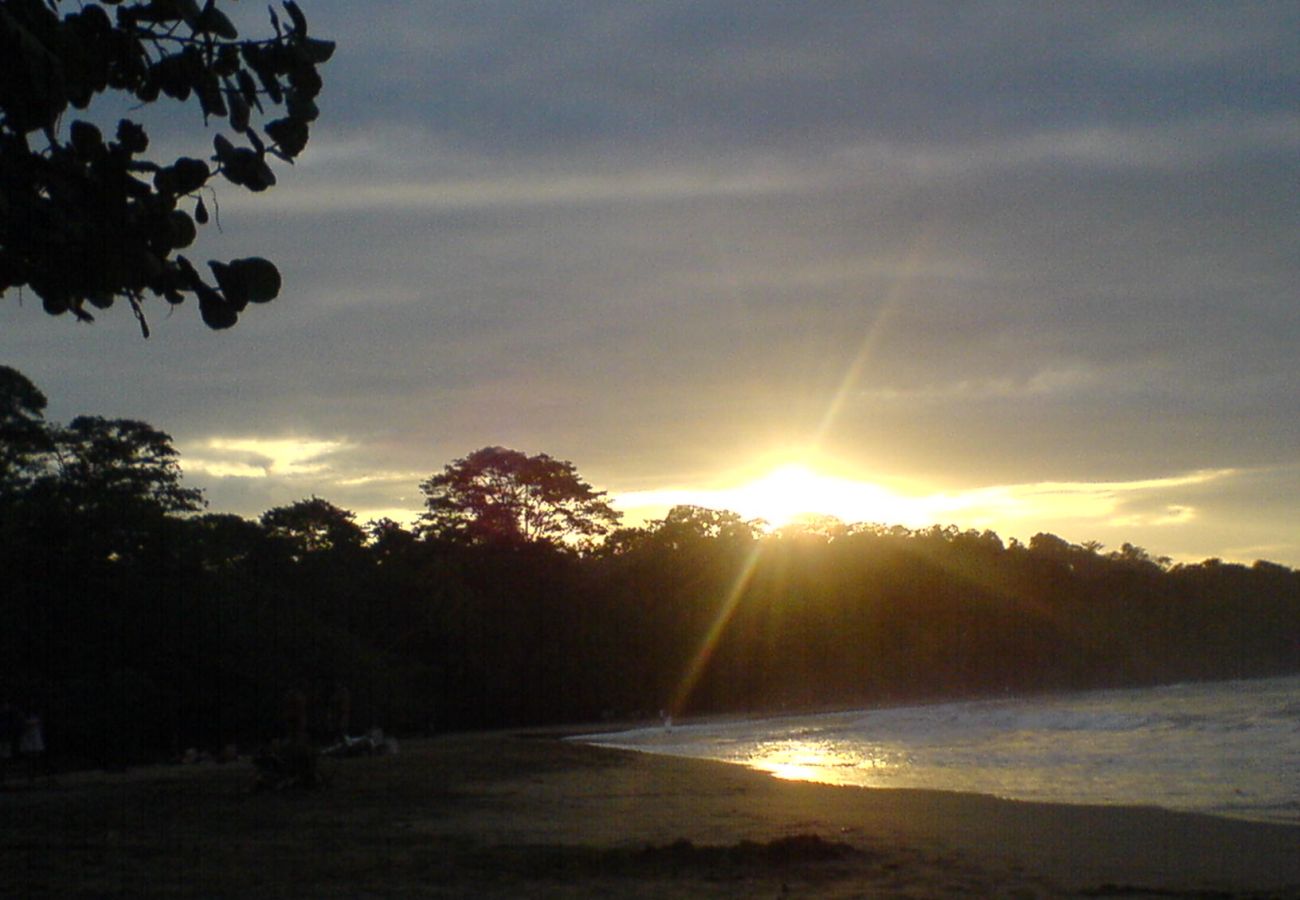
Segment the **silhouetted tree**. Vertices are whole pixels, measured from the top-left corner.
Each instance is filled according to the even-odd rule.
[[[188,544],[198,565],[207,570],[225,570],[239,566],[258,554],[259,549],[266,544],[267,532],[260,524],[237,515],[225,513],[211,513],[193,517],[187,523]]]
[[[215,285],[208,283],[179,251],[191,244],[210,215],[201,193],[215,174],[252,191],[263,191],[276,182],[268,156],[290,162],[305,149],[321,83],[316,67],[330,59],[335,45],[309,36],[304,16],[293,0],[283,0],[287,23],[271,11],[273,37],[240,40],[237,28],[213,0],[142,0],[132,3],[109,2],[113,16],[99,3],[77,2],[74,10],[60,17],[61,0],[1,0],[0,11],[0,249],[0,290],[28,287],[41,298],[45,311],[91,321],[88,306],[103,309],[124,298],[148,336],[142,301],[146,291],[176,305],[189,293],[197,297],[203,321],[211,328],[231,327],[248,302],[268,302],[278,294],[281,276],[274,265],[261,257],[208,262]],[[88,118],[74,118],[65,129],[63,116],[69,106],[84,112],[100,94],[116,95],[126,104],[150,105],[164,96],[180,101],[197,100],[205,124],[212,118],[225,119],[232,137],[217,132],[210,158],[148,159],[149,135],[139,123],[123,117],[108,135]]]
[[[542,454],[528,456],[521,452],[500,447],[485,447],[447,465],[443,472],[419,484],[429,511],[422,516],[425,532],[436,537],[474,543],[512,543],[543,542],[558,546],[569,539],[603,534],[622,517],[602,499],[606,493],[595,490],[578,476],[574,464]]]
[[[90,514],[96,511],[142,504],[166,514],[192,512],[202,508],[202,492],[198,489],[182,487],[178,454],[169,435],[144,422],[128,419],[107,419],[97,416],[78,416],[67,427],[56,430],[53,436],[57,470],[56,477],[78,513]]]
[[[416,535],[391,518],[385,517],[368,522],[366,530],[369,541],[369,548],[376,559],[382,563],[403,555],[410,551],[417,543]]]
[[[762,520],[756,519],[747,520],[731,510],[718,510],[692,505],[678,505],[671,508],[663,519],[652,521],[648,527],[655,541],[673,547],[677,547],[706,538],[716,538],[724,541],[753,540],[762,534],[765,524]]]
[[[360,549],[366,534],[355,522],[355,514],[318,497],[314,496],[285,506],[273,508],[262,515],[261,523],[271,537],[286,542],[294,557],[329,551],[343,551]]]
[[[43,416],[47,401],[43,393],[23,374],[8,366],[0,366],[0,503],[28,484],[36,473],[35,467],[40,454],[50,449],[50,437]]]
[[[168,434],[141,421],[80,415],[65,427],[53,427],[50,431],[51,448],[39,473],[21,499],[30,521],[41,523],[47,543],[61,545],[70,563],[83,553],[86,560],[127,560],[155,553],[163,539],[168,518],[197,511],[204,505],[201,489],[184,487],[177,453]]]

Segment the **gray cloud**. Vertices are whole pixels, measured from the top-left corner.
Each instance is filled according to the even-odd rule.
[[[175,434],[191,454],[222,435],[340,442],[320,472],[255,478],[203,475],[215,506],[251,514],[313,492],[361,509],[418,506],[414,477],[488,442],[570,458],[599,486],[625,490],[705,482],[752,453],[814,441],[867,476],[905,476],[947,485],[1142,480],[1213,468],[1258,473],[1215,483],[1213,496],[1163,495],[1126,513],[1133,540],[1157,551],[1225,555],[1264,545],[1300,564],[1293,525],[1296,509],[1279,499],[1296,466],[1300,256],[1295,184],[1300,183],[1300,11],[1290,4],[1158,3],[1051,7],[1018,3],[603,3],[349,4],[319,0],[306,8],[316,33],[339,39],[311,146],[274,191],[254,197],[221,191],[222,232],[204,235],[200,258],[263,252],[282,264],[286,293],[225,335],[206,332],[193,309],[154,310],[155,337],[145,344],[119,309],[91,328],[46,319],[30,299],[0,306],[0,354],[43,386],[59,419],[84,411],[143,418]]]

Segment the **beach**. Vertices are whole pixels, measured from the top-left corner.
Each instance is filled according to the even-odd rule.
[[[30,782],[10,775],[0,796],[0,892],[7,896],[85,896],[664,897],[1205,896],[1300,897],[1300,828],[1141,808],[1069,806],[1004,801],[984,796],[913,790],[878,790],[784,781],[736,765],[587,746],[544,731],[457,735],[403,742],[398,755],[321,761],[325,785],[309,790],[254,791],[255,771],[249,762],[148,767],[121,773],[70,773]]]

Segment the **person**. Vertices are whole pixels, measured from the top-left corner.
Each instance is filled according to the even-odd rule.
[[[33,710],[27,714],[18,744],[18,751],[21,757],[27,762],[29,779],[34,778],[43,767],[45,745],[42,721],[38,713]]]
[[[341,741],[346,740],[350,724],[351,704],[351,695],[349,689],[341,683],[337,683],[330,699],[329,716],[329,728],[333,739]]]

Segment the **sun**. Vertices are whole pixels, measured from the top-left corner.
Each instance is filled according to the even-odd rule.
[[[806,458],[787,458],[749,467],[710,487],[684,487],[621,493],[615,498],[633,519],[653,520],[679,504],[732,511],[747,519],[761,519],[773,530],[805,518],[831,516],[849,524],[866,522],[917,527],[933,523],[936,512],[934,495],[908,493],[887,485],[844,474],[829,474],[841,468],[829,463],[824,467]]]
[[[906,524],[924,517],[913,500],[874,483],[819,473],[803,463],[794,462],[781,465],[753,480],[719,492],[717,498],[723,506],[749,518],[761,518],[773,528],[779,528],[803,517],[832,516],[848,523],[868,521]]]
[[[768,474],[730,490],[734,510],[747,518],[762,518],[773,527],[780,527],[801,516],[824,513],[828,498],[826,478],[818,475],[803,464],[791,463],[772,470]]]

